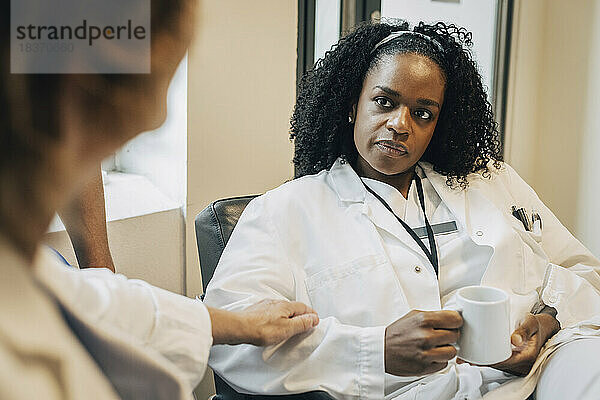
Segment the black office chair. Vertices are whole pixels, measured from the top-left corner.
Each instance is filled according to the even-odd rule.
[[[196,237],[201,268],[202,281],[204,292],[212,278],[220,257],[231,234],[245,207],[256,195],[223,199],[215,201],[198,214],[195,220]],[[291,400],[295,399],[318,400],[329,400],[334,398],[322,391],[316,391],[292,395],[276,396],[250,395],[238,393],[215,373],[214,378],[217,395],[214,400],[275,400],[280,399]]]

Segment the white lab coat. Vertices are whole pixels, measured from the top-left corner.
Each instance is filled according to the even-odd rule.
[[[368,195],[360,179],[348,164],[339,159],[330,170],[291,181],[251,202],[242,215],[227,245],[205,297],[206,304],[231,310],[242,309],[264,298],[281,298],[306,302],[317,311],[321,319],[319,326],[276,347],[261,349],[250,346],[215,346],[208,365],[241,392],[279,394],[324,389],[337,398],[383,399],[384,395],[384,328],[410,310],[403,288],[407,285],[422,285],[422,303],[443,306],[452,300],[452,295],[440,300],[436,283],[424,285],[409,275],[397,278],[382,246],[379,231],[383,230],[395,236],[406,248],[406,262],[428,267],[432,281],[436,279],[431,266],[422,251],[402,227],[374,197]],[[558,310],[558,319],[565,328],[600,314],[600,262],[566,229],[511,167],[505,164],[488,179],[476,174],[470,175],[468,189],[453,189],[446,185],[446,177],[434,172],[430,164],[420,163],[426,175],[442,200],[477,245],[490,247],[492,254],[480,284],[502,288],[510,295],[512,327],[516,327],[537,300],[537,289],[547,282],[541,291],[543,301]],[[522,223],[510,214],[513,205],[538,212],[543,218],[542,234],[525,231]],[[444,378],[448,370],[422,379],[406,377],[413,387]]]
[[[0,237],[0,263],[3,275],[0,284],[0,398],[5,399],[142,399],[190,399],[194,388],[203,376],[212,342],[211,324],[207,310],[201,303],[152,286],[142,281],[128,279],[104,269],[79,270],[65,266],[54,254],[44,251],[39,253],[32,269],[4,238]]]

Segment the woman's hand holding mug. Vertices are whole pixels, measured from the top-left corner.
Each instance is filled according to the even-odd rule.
[[[560,329],[560,325],[554,317],[548,314],[528,314],[520,326],[515,330],[511,336],[511,342],[514,347],[510,358],[491,367],[514,374],[523,376],[529,373],[541,349],[548,339],[554,335]]]
[[[456,349],[452,344],[457,342],[459,335],[459,329],[463,323],[461,315],[455,311],[425,311],[413,310],[387,327],[385,333],[385,372],[399,376],[413,376],[429,374],[444,369],[450,360],[456,356]]]

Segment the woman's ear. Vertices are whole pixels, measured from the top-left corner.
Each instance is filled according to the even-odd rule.
[[[350,124],[354,124],[356,120],[356,103],[352,105],[351,110],[348,117],[348,121]]]

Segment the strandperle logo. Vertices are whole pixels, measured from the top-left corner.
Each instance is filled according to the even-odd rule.
[[[150,73],[150,0],[11,0],[11,73],[71,74],[88,73]]]
[[[111,40],[132,39],[142,40],[146,38],[146,28],[140,25],[134,26],[132,20],[128,20],[126,25],[118,26],[107,26],[101,27],[88,24],[88,21],[84,19],[81,25],[75,27],[69,26],[38,26],[30,24],[27,26],[17,26],[16,30],[17,32],[16,36],[17,40],[74,40],[74,39],[87,41],[89,46],[93,45],[94,41],[101,39]]]

